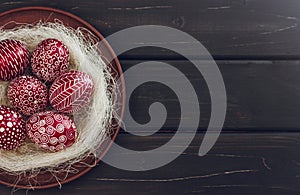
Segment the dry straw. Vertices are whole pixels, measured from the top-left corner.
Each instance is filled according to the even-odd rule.
[[[9,39],[15,39],[21,41],[28,47],[31,52],[37,45],[41,41],[48,38],[55,38],[60,40],[69,47],[71,58],[71,69],[78,69],[87,73],[92,76],[95,86],[94,96],[90,106],[83,111],[72,116],[77,127],[78,133],[78,137],[74,145],[62,151],[54,153],[44,151],[28,140],[19,148],[15,151],[0,151],[0,168],[14,174],[32,173],[33,176],[41,170],[51,171],[55,176],[55,171],[59,171],[60,168],[69,169],[73,163],[78,162],[85,158],[88,154],[92,153],[96,156],[98,153],[97,148],[111,132],[108,132],[111,126],[114,115],[114,109],[115,103],[112,97],[114,96],[117,90],[116,83],[107,66],[101,58],[97,45],[98,39],[87,30],[82,28],[75,29],[65,26],[59,21],[45,23],[41,22],[34,24],[24,24],[16,28],[8,30],[0,29],[0,40]],[[7,106],[6,90],[8,82],[0,82],[0,103]]]

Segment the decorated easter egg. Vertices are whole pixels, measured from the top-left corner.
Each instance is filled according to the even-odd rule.
[[[67,113],[73,113],[78,111],[85,106],[90,102],[93,94],[94,88],[94,84],[91,77],[87,74],[80,71],[72,70],[58,77],[53,83],[50,89],[49,93],[49,97],[50,103],[57,111]]]
[[[10,80],[22,74],[27,66],[29,65],[30,59],[30,54],[26,46],[19,41],[10,39],[5,39],[0,42],[0,80],[1,80],[5,81]]]
[[[8,98],[11,106],[17,110],[21,113],[25,115],[31,115],[37,112],[41,111],[45,109],[48,103],[48,91],[46,85],[36,78],[32,76],[20,76],[11,81],[8,87]]]
[[[38,78],[43,80],[46,81],[52,81],[57,77],[63,73],[67,71],[69,64],[70,58],[69,51],[66,45],[60,41],[56,39],[47,39],[38,44],[38,45],[35,50],[34,50],[32,55],[31,62],[32,71]]]
[[[25,122],[20,114],[17,112],[8,107],[4,106],[0,106],[0,149],[5,150],[12,150],[18,147],[25,141],[26,133]]]
[[[33,115],[28,119],[26,123],[26,127],[27,133],[30,139],[34,142],[40,147],[47,150],[54,152],[62,150],[73,145],[75,141],[77,136],[75,124],[72,121],[68,116],[50,111],[45,112],[37,113]]]

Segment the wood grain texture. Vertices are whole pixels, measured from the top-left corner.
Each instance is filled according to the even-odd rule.
[[[300,85],[300,61],[233,61],[216,61],[223,76],[227,94],[227,114],[224,126],[224,130],[233,131],[299,131],[300,127],[300,109],[299,105],[300,93],[299,89]],[[148,111],[150,105],[155,102],[159,102],[163,103],[168,111],[168,118],[161,131],[164,132],[177,129],[180,120],[193,120],[195,113],[191,112],[180,115],[180,105],[177,96],[168,86],[153,82],[148,82],[136,88],[130,98],[130,110],[135,120],[140,123],[146,123],[150,121],[150,117]],[[179,89],[186,87],[187,82],[192,83],[199,99],[201,114],[200,131],[206,128],[210,119],[211,104],[209,92],[205,82],[201,75],[189,61],[171,61],[165,60],[164,63],[168,63],[182,72],[186,77],[178,77],[168,73],[164,74],[167,79],[174,82]],[[146,74],[151,74],[155,75],[167,70],[162,67],[158,69],[154,68],[147,72],[134,76],[137,78],[126,79],[126,85],[131,85],[136,80]],[[121,63],[125,72],[126,70],[143,61],[122,60]],[[132,131],[144,131],[158,129],[162,126],[150,126],[144,129],[138,129],[128,123],[126,127]],[[191,127],[186,127],[186,131],[192,131]],[[187,102],[191,95],[187,93]],[[205,60],[200,62],[205,66]]]
[[[300,160],[299,152],[300,134],[272,134],[222,134],[214,148],[206,157],[198,157],[198,150],[202,139],[202,135],[198,134],[192,143],[181,156],[171,163],[161,168],[155,170],[144,172],[131,172],[119,170],[102,163],[81,178],[63,186],[62,190],[55,188],[44,190],[29,191],[28,194],[65,194],[79,195],[102,194],[168,194],[238,194],[299,194],[300,190],[299,182],[300,168],[299,164]],[[158,147],[168,141],[172,136],[172,134],[164,134],[144,138],[127,135],[122,135],[117,138],[117,143],[125,147],[137,150],[147,150]],[[10,193],[11,189],[0,185],[0,194],[6,195]],[[20,190],[14,193],[16,195],[25,194],[25,190]],[[177,147],[184,147],[179,139]]]
[[[269,58],[276,59],[299,58],[300,48],[300,41],[299,37],[300,29],[298,24],[300,14],[299,10],[300,2],[297,0],[243,0],[189,0],[185,1],[175,0],[168,0],[164,1],[156,0],[149,1],[143,0],[130,0],[125,3],[121,0],[88,0],[84,1],[78,0],[67,1],[53,0],[41,0],[43,1],[30,0],[22,1],[18,0],[4,1],[0,4],[0,11],[3,11],[18,7],[27,6],[48,6],[68,11],[86,20],[90,23],[106,36],[123,29],[134,26],[141,25],[163,25],[179,29],[191,35],[201,42],[217,59],[254,59],[264,59]],[[131,59],[163,58],[174,59],[174,56],[167,51],[160,49],[144,50],[140,48],[137,52],[131,53],[122,56],[122,58]],[[178,45],[192,51],[194,43],[186,42],[170,43]],[[135,43],[140,47],[148,43]],[[199,59],[203,56],[192,56]]]

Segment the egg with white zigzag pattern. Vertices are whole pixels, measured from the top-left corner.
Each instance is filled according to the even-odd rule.
[[[78,111],[88,104],[91,101],[94,90],[94,84],[92,78],[87,74],[83,72],[75,70],[73,70],[59,76],[53,83],[50,89],[49,96],[50,103],[53,108],[60,112],[67,113],[73,113]]]

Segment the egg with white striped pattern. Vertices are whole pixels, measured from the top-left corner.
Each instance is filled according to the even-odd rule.
[[[5,81],[11,80],[12,79],[24,73],[25,69],[29,65],[30,61],[30,55],[29,51],[26,46],[19,41],[11,39],[6,39],[1,41],[0,42],[0,80]]]

